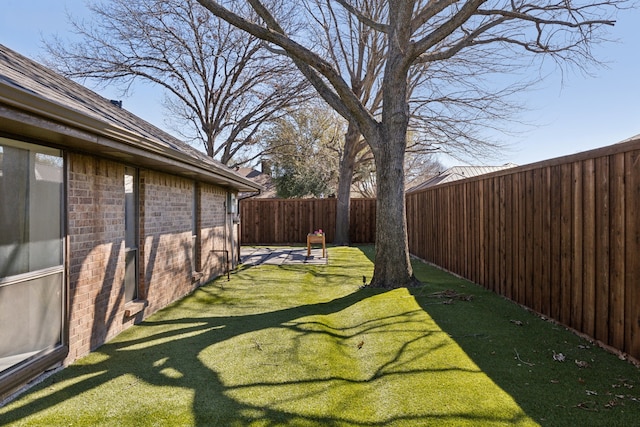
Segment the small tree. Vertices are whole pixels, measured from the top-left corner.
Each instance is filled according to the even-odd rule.
[[[356,19],[383,35],[386,41],[383,74],[380,83],[382,90],[382,111],[378,117],[365,106],[337,68],[324,58],[292,30],[287,31],[272,9],[259,0],[245,0],[261,18],[259,22],[232,11],[220,1],[197,0],[215,15],[259,38],[279,47],[296,65],[327,103],[348,120],[355,123],[371,148],[376,163],[377,211],[375,267],[371,285],[381,287],[409,286],[415,282],[409,258],[404,195],[405,184],[403,166],[411,115],[409,107],[411,90],[409,76],[414,68],[441,64],[454,59],[464,51],[485,57],[490,64],[509,63],[516,55],[531,54],[551,57],[561,63],[571,62],[581,66],[594,61],[590,49],[592,42],[598,41],[601,28],[613,23],[609,16],[622,1],[611,0],[576,4],[569,1],[551,3],[544,1],[467,0],[462,2],[446,0],[387,0],[385,21],[374,20],[356,1],[334,0]]]
[[[271,165],[278,196],[286,198],[311,196],[318,197],[334,194],[336,186],[338,167],[337,153],[342,145],[342,136],[344,132],[344,120],[331,110],[320,106],[308,105],[307,108],[295,110],[273,122],[261,135],[264,151]]]
[[[188,140],[203,145],[208,155],[230,165],[243,154],[245,159],[256,158],[256,133],[262,125],[278,117],[284,109],[307,99],[306,82],[301,79],[290,61],[263,48],[261,40],[213,17],[194,0],[112,0],[108,2],[89,2],[88,7],[96,18],[88,24],[69,18],[74,31],[82,37],[78,43],[68,44],[58,39],[46,44],[50,57],[50,65],[68,77],[93,80],[103,85],[118,84],[126,95],[135,81],[151,83],[164,89],[166,94],[165,106],[175,130]],[[246,12],[236,7],[238,13]]]

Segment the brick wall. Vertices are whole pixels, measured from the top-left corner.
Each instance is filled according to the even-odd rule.
[[[148,302],[146,314],[154,312],[192,291],[197,283],[192,282],[192,275],[195,271],[195,265],[192,254],[192,234],[194,181],[153,171],[140,171],[140,184],[141,224],[140,231],[142,242],[140,281],[141,294]]]
[[[69,170],[68,185],[68,224],[69,246],[68,250],[70,295],[69,332],[70,351],[67,359],[71,361],[87,353],[118,333],[127,325],[123,324],[121,310],[123,294],[122,289],[122,278],[124,274],[124,205],[123,182],[124,166],[117,163],[71,153],[68,157]]]
[[[214,277],[224,273],[226,268],[225,263],[225,250],[231,250],[228,239],[225,244],[225,239],[228,235],[228,231],[225,224],[226,216],[226,192],[222,189],[209,185],[200,185],[200,197],[201,215],[199,219],[199,232],[201,247],[201,259],[200,266],[204,277]]]
[[[85,355],[136,322],[194,290],[199,285],[225,272],[224,254],[212,250],[231,249],[231,243],[224,240],[230,235],[225,230],[226,209],[226,190],[207,184],[197,184],[191,180],[150,170],[139,170],[139,299],[146,299],[149,305],[140,313],[132,317],[125,317],[124,287],[125,242],[124,164],[75,153],[68,153],[68,247],[67,251],[69,292],[69,354],[65,360],[67,364]],[[192,236],[195,194],[201,214],[197,216],[197,229],[201,250],[194,261]],[[199,269],[202,274],[193,275]]]

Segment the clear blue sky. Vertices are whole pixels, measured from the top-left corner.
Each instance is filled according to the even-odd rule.
[[[564,75],[564,85],[559,74],[551,75],[538,90],[523,93],[523,100],[531,109],[521,117],[527,122],[537,125],[516,130],[524,133],[510,140],[510,148],[501,159],[495,160],[494,164],[512,162],[521,165],[613,144],[640,133],[640,34],[640,9],[619,12],[617,25],[611,31],[610,38],[620,42],[597,46],[593,49],[598,58],[607,63],[609,67],[592,70],[593,78],[577,73]],[[85,12],[84,0],[3,0],[3,10],[0,16],[0,43],[24,55],[37,60],[44,55],[40,41],[54,33],[66,38],[71,36],[67,27],[65,8],[78,17]],[[138,87],[132,96],[124,99],[124,107],[135,114],[160,127],[166,129],[160,106],[162,95],[158,90],[148,86]],[[111,99],[119,98],[117,89],[98,90],[101,95]],[[457,161],[445,160],[447,164],[451,165]]]

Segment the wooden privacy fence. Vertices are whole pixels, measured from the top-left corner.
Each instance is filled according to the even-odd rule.
[[[325,199],[245,199],[240,202],[240,231],[241,244],[280,244],[305,243],[307,234],[321,228],[326,234],[326,242],[333,242],[335,234],[337,200],[333,198]],[[350,242],[355,243],[373,243],[375,239],[375,199],[362,199],[351,199],[350,220]]]
[[[413,254],[473,281],[639,359],[640,355],[640,139],[604,148],[427,189],[407,195],[407,214],[410,250]]]

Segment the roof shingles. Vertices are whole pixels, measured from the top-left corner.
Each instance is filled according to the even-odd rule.
[[[152,146],[161,148],[164,153],[174,151],[182,155],[188,162],[208,170],[213,174],[221,174],[245,189],[258,188],[255,183],[236,173],[230,168],[171,135],[122,108],[89,89],[56,73],[40,64],[13,51],[0,44],[0,87],[13,88],[16,93],[25,97],[37,97],[49,103],[57,105],[63,111],[71,111],[93,119],[112,128],[118,128],[134,138],[128,138],[127,143],[131,144],[131,140],[139,140],[138,148],[147,149]],[[11,100],[14,107],[20,107],[21,97],[17,96]],[[0,98],[0,103],[8,100]],[[113,132],[107,136],[113,138]],[[97,126],[96,132],[101,132]]]

